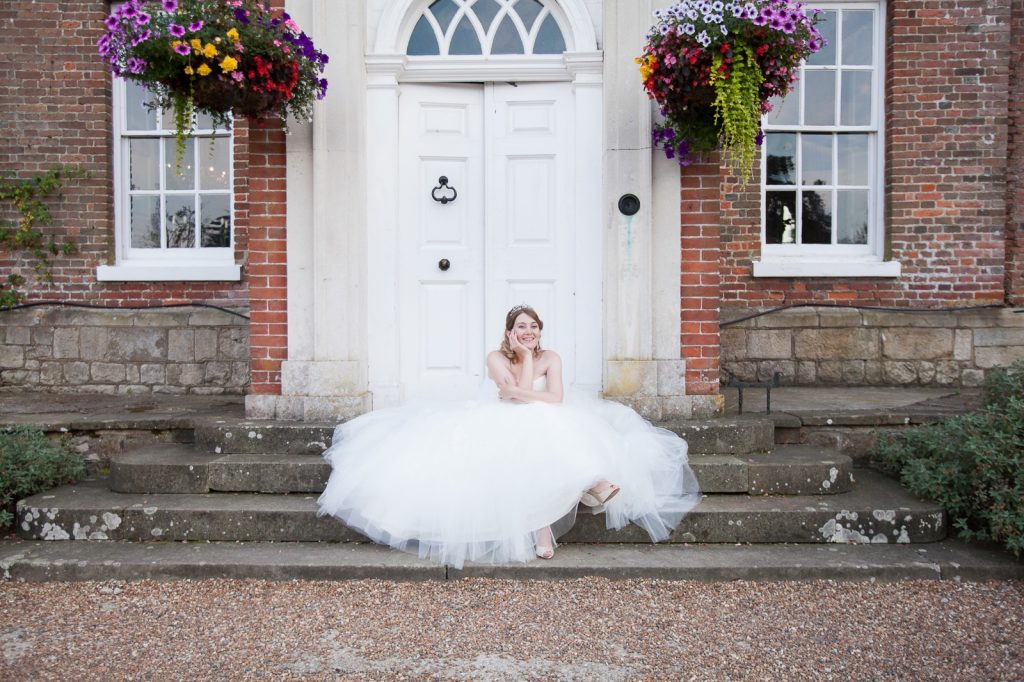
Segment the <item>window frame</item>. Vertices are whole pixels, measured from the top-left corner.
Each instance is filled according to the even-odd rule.
[[[195,132],[204,138],[227,138],[229,142],[228,165],[229,174],[227,195],[231,217],[229,243],[228,247],[136,248],[131,246],[130,190],[127,185],[128,146],[131,140],[141,138],[174,139],[174,130],[131,131],[127,129],[126,80],[114,76],[112,80],[112,146],[114,215],[115,227],[115,263],[111,265],[99,265],[97,269],[97,281],[241,281],[241,266],[235,263],[235,196],[234,137],[232,130],[201,129]],[[161,188],[158,195],[167,196],[169,191]],[[195,153],[204,153],[200,144]],[[165,146],[161,141],[161,155]]]
[[[885,204],[884,175],[885,127],[884,108],[886,0],[832,0],[808,5],[806,9],[843,10],[870,10],[874,12],[873,66],[858,68],[858,64],[844,67],[841,60],[842,34],[837,32],[837,59],[834,65],[810,66],[809,71],[871,71],[873,99],[868,123],[864,125],[845,125],[769,124],[765,118],[763,124],[766,136],[775,133],[796,133],[796,156],[799,168],[803,135],[830,134],[832,138],[832,166],[833,178],[838,171],[839,133],[865,133],[869,134],[868,157],[868,186],[869,226],[867,244],[767,244],[767,144],[762,145],[759,183],[761,260],[752,262],[753,277],[804,276],[857,277],[891,277],[900,275],[899,261],[885,261]],[[797,89],[799,111],[803,112],[807,91],[804,86],[806,69],[802,64]],[[793,186],[771,186],[794,191],[813,191],[813,185],[800,185],[802,179],[798,172]],[[841,117],[842,82],[837,78],[835,92],[835,114]],[[830,191],[841,185],[828,184]],[[834,217],[838,207],[832,206]]]

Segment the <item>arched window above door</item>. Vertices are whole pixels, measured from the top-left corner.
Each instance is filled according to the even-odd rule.
[[[554,55],[566,52],[566,42],[561,29],[544,0],[436,0],[425,7],[413,29],[405,51],[408,56],[437,56]]]

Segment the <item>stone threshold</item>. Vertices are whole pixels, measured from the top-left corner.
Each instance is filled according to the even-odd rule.
[[[947,540],[922,547],[903,545],[700,545],[603,544],[561,546],[551,561],[498,565],[468,564],[461,570],[428,562],[411,555],[367,543],[155,543],[103,542],[75,543],[15,540],[0,542],[0,580],[26,582],[64,581],[250,579],[273,580],[324,580],[379,579],[397,581],[452,580],[475,577],[506,579],[560,580],[593,576],[617,579],[695,580],[706,581],[802,581],[825,580],[854,581],[947,580],[960,581],[1024,580],[1024,563],[998,548]]]

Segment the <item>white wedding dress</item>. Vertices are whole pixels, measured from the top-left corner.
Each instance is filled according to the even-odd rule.
[[[621,490],[606,506],[607,527],[618,529],[632,522],[642,527],[654,541],[665,540],[680,520],[700,499],[697,482],[687,462],[687,443],[672,432],[655,427],[622,404],[574,395],[561,404],[498,401],[494,384],[488,382],[494,398],[433,404],[417,403],[370,412],[337,426],[332,446],[323,454],[333,467],[326,489],[320,497],[318,514],[335,516],[374,541],[460,568],[465,561],[506,562],[535,559],[535,531],[551,526],[556,538],[571,527],[582,492],[604,479],[620,486]],[[546,390],[546,376],[536,379],[533,390]]]

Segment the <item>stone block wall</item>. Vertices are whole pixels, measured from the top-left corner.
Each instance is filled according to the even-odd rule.
[[[1024,314],[1008,308],[979,308],[975,310],[900,312],[853,308],[797,307],[742,320],[754,311],[731,310],[723,314],[722,347],[724,369],[742,381],[766,381],[779,371],[784,385],[880,385],[979,386],[984,380],[986,372],[1024,358]]]
[[[63,393],[131,394],[144,393],[183,394],[244,394],[249,384],[249,320],[215,309],[191,307],[144,310],[99,310],[42,306],[10,311],[0,311],[0,392],[35,390]]]

